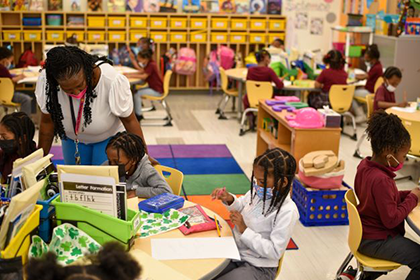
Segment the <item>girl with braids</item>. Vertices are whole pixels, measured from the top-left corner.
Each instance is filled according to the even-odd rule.
[[[145,152],[145,146],[143,140],[137,135],[125,132],[120,132],[110,139],[106,148],[106,153],[108,157],[108,164],[122,166],[125,171],[127,189],[128,193],[128,197],[132,197],[136,196],[144,198],[149,198],[164,193],[172,193],[171,189],[164,178],[161,177],[157,171],[151,164]]]
[[[282,149],[276,148],[267,151],[254,160],[251,182],[251,189],[243,196],[239,198],[223,189],[215,189],[212,193],[212,198],[221,200],[231,212],[230,219],[235,226],[233,231],[242,261],[238,262],[233,261],[214,279],[223,280],[270,280],[274,279],[278,268],[278,264],[286,249],[296,222],[299,217],[298,210],[295,204],[291,199],[289,194],[296,170],[296,162],[292,155]]]
[[[65,47],[55,47],[48,52],[44,68],[39,77],[35,91],[42,114],[38,145],[47,154],[50,150],[54,135],[61,138],[65,164],[101,165],[106,159],[105,148],[110,138],[118,132],[126,130],[143,138],[143,133],[133,111],[132,95],[129,82],[126,77],[119,73],[112,67],[107,59],[91,55],[76,47],[69,46]]]
[[[394,180],[396,171],[401,169],[411,145],[410,135],[396,115],[386,113],[378,110],[368,121],[367,134],[371,141],[373,155],[364,159],[358,166],[354,185],[357,196],[360,202],[357,208],[361,219],[363,231],[362,240],[358,250],[363,254],[372,257],[396,262],[408,266],[412,269],[406,280],[420,279],[420,245],[404,237],[404,221],[412,210],[417,206],[420,195],[420,189],[416,188],[411,191],[399,191]]]
[[[385,109],[396,106],[399,107],[407,107],[408,104],[406,100],[400,103],[396,103],[395,92],[396,89],[400,83],[402,78],[402,74],[400,70],[396,67],[388,67],[385,72],[383,76],[384,82],[377,90],[375,94],[374,103],[374,110]],[[403,99],[406,99],[405,95]]]
[[[19,158],[24,158],[36,150],[36,144],[33,140],[35,132],[35,127],[31,119],[23,112],[17,112],[4,116],[0,124],[0,171],[2,178],[2,182],[5,182],[7,178],[11,173],[14,161]]]

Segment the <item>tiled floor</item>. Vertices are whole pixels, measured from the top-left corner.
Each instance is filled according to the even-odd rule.
[[[239,133],[239,124],[236,119],[228,120],[218,120],[215,111],[217,103],[220,99],[221,94],[207,95],[209,94],[171,92],[168,101],[175,119],[173,127],[142,127],[148,144],[226,144],[236,160],[247,175],[250,177],[253,158],[255,157],[256,133],[248,133],[240,138]],[[348,253],[347,240],[347,226],[327,227],[317,227],[307,228],[298,223],[294,231],[293,237],[299,247],[297,251],[288,251],[283,262],[282,272],[279,279],[292,280],[310,279],[315,280],[333,279],[336,271]],[[360,161],[352,156],[355,148],[356,142],[343,135],[340,146],[340,157],[346,161],[346,168],[345,181],[352,186],[357,166]],[[403,267],[379,279],[386,279],[401,280],[405,278],[409,270]],[[397,185],[402,189],[412,189],[415,185],[410,182],[402,182]],[[365,155],[370,153],[369,144],[366,140],[361,150]],[[158,105],[158,111],[149,113],[155,115],[163,115],[162,108]],[[408,228],[408,235],[414,239],[420,239]],[[358,135],[362,134],[363,128],[358,128]]]

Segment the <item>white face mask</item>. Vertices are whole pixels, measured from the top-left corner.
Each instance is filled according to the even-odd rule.
[[[10,69],[12,65],[9,61],[5,66],[7,69]]]
[[[389,84],[388,85],[387,83],[386,88],[389,92],[395,92],[396,89],[397,88]]]
[[[139,66],[142,68],[145,68],[147,65],[148,64],[140,63],[139,62]]]
[[[371,63],[366,61],[365,64],[368,69],[371,67]]]

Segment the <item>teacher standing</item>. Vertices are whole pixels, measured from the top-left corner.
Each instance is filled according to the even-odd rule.
[[[54,136],[61,137],[64,160],[66,164],[100,165],[107,160],[105,149],[109,139],[118,132],[126,130],[139,136],[144,139],[142,130],[133,111],[133,100],[128,79],[116,71],[107,59],[91,55],[76,47],[55,47],[48,52],[46,61],[37,83],[35,92],[39,106],[42,112],[38,145],[47,154],[50,150]],[[152,164],[156,162],[152,159]]]

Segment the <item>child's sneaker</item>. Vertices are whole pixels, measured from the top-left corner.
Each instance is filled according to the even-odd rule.
[[[344,280],[354,280],[357,272],[358,271],[351,266],[349,266],[345,271],[340,274],[339,279]]]

